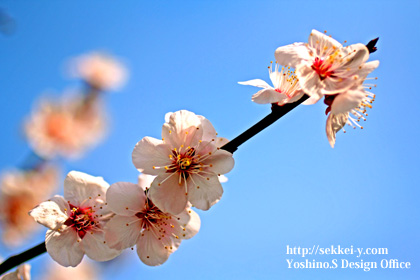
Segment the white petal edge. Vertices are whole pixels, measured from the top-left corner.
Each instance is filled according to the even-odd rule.
[[[243,85],[248,85],[262,88],[266,89],[267,88],[272,88],[268,83],[263,80],[259,79],[253,79],[251,80],[240,82],[237,83]]]
[[[68,218],[66,209],[69,208],[68,204],[63,197],[57,195],[47,201],[43,202],[30,211],[29,214],[34,218],[36,222],[45,226],[50,229],[55,230],[59,229]]]
[[[106,199],[109,209],[113,212],[119,215],[127,216],[131,216],[138,212],[140,212],[144,207],[146,199],[146,196],[143,189],[137,184],[126,182],[118,182],[111,185],[107,191],[106,195]]]
[[[68,228],[60,232],[51,230],[47,230],[45,243],[46,245],[46,249],[51,258],[61,265],[66,267],[70,266],[74,267],[78,265],[82,260],[84,255],[83,249],[81,247],[78,236],[75,230]]]
[[[122,251],[110,248],[106,243],[103,232],[93,232],[91,231],[86,234],[82,240],[82,245],[86,255],[90,258],[97,261],[107,261],[112,259],[120,255]]]
[[[122,250],[134,246],[136,243],[141,231],[141,221],[138,217],[134,216],[124,216],[116,215],[106,224],[105,229],[105,240],[108,246],[118,250]]]
[[[64,181],[64,199],[77,206],[92,206],[98,203],[102,203],[105,198],[105,194],[109,185],[102,177],[96,177],[82,172],[74,171],[69,172]]]

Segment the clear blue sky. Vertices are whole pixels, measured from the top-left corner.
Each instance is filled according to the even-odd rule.
[[[39,95],[49,89],[59,93],[71,86],[79,86],[78,82],[64,77],[62,73],[63,62],[70,57],[95,50],[105,50],[123,58],[129,67],[131,78],[123,90],[105,98],[113,122],[107,139],[80,160],[68,162],[63,166],[64,171],[77,170],[103,177],[110,183],[121,181],[135,182],[138,174],[131,161],[132,148],[144,136],[159,137],[166,112],[187,109],[204,116],[212,122],[220,135],[231,139],[270,112],[269,106],[257,105],[250,100],[256,88],[237,85],[238,81],[260,78],[268,81],[267,67],[277,47],[295,42],[305,42],[312,29],[325,30],[340,42],[365,43],[379,35],[378,51],[371,55],[371,60],[378,59],[382,62],[373,75],[378,77],[377,97],[364,128],[338,134],[335,148],[331,149],[325,135],[325,107],[321,102],[313,106],[301,106],[271,127],[239,148],[234,154],[236,165],[224,187],[223,199],[208,212],[199,211],[202,221],[201,229],[197,236],[183,243],[163,266],[152,268],[143,265],[133,251],[121,262],[110,264],[104,279],[238,279],[384,279],[417,279],[420,274],[419,134],[418,115],[420,99],[418,88],[420,1],[123,1],[11,1],[0,1],[0,7],[14,17],[18,28],[13,36],[0,36],[0,114],[2,130],[0,142],[0,170],[18,165],[29,149],[19,130],[22,121]],[[286,245],[311,247],[315,244],[324,247],[333,245],[388,248],[389,254],[385,256],[365,256],[364,261],[380,261],[385,258],[412,262],[412,268],[404,270],[379,268],[368,272],[353,269],[317,270],[288,269],[286,259],[305,260],[297,256],[286,256]],[[44,256],[33,262],[35,278],[48,256]],[[28,243],[28,247],[42,241],[44,229]],[[344,256],[327,256],[316,260],[329,261]]]

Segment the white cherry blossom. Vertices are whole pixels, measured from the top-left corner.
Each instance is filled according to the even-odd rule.
[[[159,265],[165,262],[172,253],[177,250],[182,240],[191,238],[200,230],[200,219],[197,213],[196,213],[188,207],[176,216],[162,211],[154,205],[152,201],[146,196],[146,189],[149,188],[155,176],[140,174],[138,185],[126,182],[120,182],[111,185],[107,192],[107,199],[109,208],[116,214],[107,224],[105,230],[105,238],[109,247],[120,250],[137,245],[137,253],[142,262],[148,265],[153,266]]]
[[[347,124],[354,128],[359,127],[363,130],[363,126],[359,125],[360,120],[366,120],[367,112],[366,108],[372,108],[372,103],[375,99],[375,95],[369,91],[374,85],[363,83],[366,79],[367,75],[379,66],[379,60],[366,63],[360,67],[359,75],[362,78],[361,83],[356,84],[348,90],[340,94],[326,96],[326,100],[325,102],[328,106],[326,113],[329,114],[326,125],[326,133],[331,147],[334,147],[336,138],[336,133],[340,130]]]
[[[273,70],[273,65],[269,66],[269,75],[271,80],[274,87],[271,86],[264,81],[260,79],[256,79],[238,83],[244,85],[249,85],[262,88],[264,88],[252,96],[252,101],[259,104],[265,104],[274,103],[280,106],[287,103],[291,103],[296,101],[303,96],[303,92],[299,86],[298,79],[290,69],[285,69],[283,66],[279,72],[280,65],[276,63]]]
[[[90,258],[97,261],[106,261],[115,257],[120,254],[120,250],[110,249],[105,242],[103,229],[106,223],[112,215],[105,202],[105,195],[109,185],[104,181],[102,177],[94,177],[84,173],[72,171],[67,176],[64,182],[64,197],[58,195],[42,203],[29,212],[30,215],[39,223],[47,227],[46,240],[46,249],[50,256],[58,263],[64,266],[77,266],[81,261],[85,254]]]
[[[156,176],[149,191],[149,196],[155,205],[163,212],[174,214],[180,214],[187,206],[188,202],[199,209],[206,210],[219,201],[223,193],[223,189],[218,179],[219,175],[227,173],[233,168],[234,164],[232,154],[219,148],[227,141],[223,138],[218,138],[215,129],[207,119],[186,110],[182,110],[171,114],[168,121],[162,127],[162,140],[149,137],[145,137],[135,146],[132,155],[134,165],[142,173]]]
[[[276,61],[283,65],[288,65],[295,68],[297,77],[303,91],[311,97],[307,104],[317,102],[323,95],[336,94],[350,89],[355,83],[359,83],[364,80],[360,77],[359,68],[366,62],[369,57],[369,52],[366,46],[362,44],[355,44],[344,47],[338,42],[330,37],[316,30],[312,30],[307,44],[303,43],[296,43],[278,48],[275,53]]]

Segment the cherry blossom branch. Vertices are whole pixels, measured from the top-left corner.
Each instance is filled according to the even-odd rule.
[[[271,113],[257,123],[225,145],[220,148],[233,153],[238,149],[238,147],[272,124],[292,110],[309,98],[306,94],[297,101],[292,103],[288,103],[281,106],[272,104]],[[12,256],[0,264],[0,275],[17,266],[25,262],[46,252],[45,241],[32,248],[20,254]],[[91,87],[88,96],[85,101],[85,106],[90,106],[91,102],[97,98],[100,92],[97,88]],[[377,50],[375,46],[379,38],[374,38],[366,46],[371,54]]]
[[[242,144],[247,141],[266,128],[282,117],[302,103],[310,97],[306,94],[297,101],[292,103],[288,103],[281,106],[276,105],[272,104],[271,113],[264,118],[253,126],[220,148],[229,152],[234,153],[238,148]]]
[[[25,262],[42,254],[46,252],[46,249],[45,242],[43,242],[32,248],[17,255],[15,255],[10,257],[2,263],[0,265],[0,275],[4,274],[4,273],[13,268]]]
[[[272,112],[256,124],[250,128],[228,143],[221,147],[223,149],[232,153],[242,144],[269,126],[309,98],[309,95],[305,95],[300,99],[293,103],[289,103],[282,106],[272,105]],[[0,264],[0,275],[17,266],[25,262],[46,252],[45,242],[44,242],[22,253],[8,258],[7,260]]]

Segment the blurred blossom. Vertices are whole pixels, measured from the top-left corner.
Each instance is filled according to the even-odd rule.
[[[86,259],[81,262],[77,267],[64,267],[54,262],[48,262],[48,268],[42,276],[42,280],[76,280],[74,279],[81,280],[99,280],[98,269],[97,265],[93,262]]]
[[[27,138],[35,153],[45,158],[52,158],[58,156],[76,158],[81,156],[85,150],[98,143],[104,137],[106,122],[103,109],[96,101],[95,97],[89,96],[74,95],[72,96],[65,96],[58,100],[44,98],[34,110],[25,124],[25,133]]]
[[[41,167],[35,170],[24,171],[20,170],[11,171],[4,173],[1,179],[0,200],[0,217],[2,224],[2,238],[4,243],[8,245],[18,245],[38,227],[37,225],[28,214],[31,209],[45,199],[50,196],[53,191],[58,185],[59,170],[54,166],[50,165]]]
[[[64,266],[77,266],[82,260],[85,254],[90,258],[97,261],[107,261],[114,258],[120,254],[120,251],[109,248],[105,242],[103,229],[107,221],[111,218],[112,214],[105,201],[105,195],[108,187],[108,183],[104,181],[102,177],[96,177],[80,172],[72,171],[67,176],[64,182],[64,197],[56,195],[48,200],[43,202],[30,211],[29,214],[39,223],[48,228],[45,242],[47,252],[56,262]]]
[[[84,55],[75,58],[70,64],[70,74],[75,77],[83,79],[87,83],[94,88],[100,90],[115,90],[121,88],[126,82],[128,74],[124,65],[115,58],[107,54],[99,53],[92,53]]]
[[[16,271],[8,273],[4,275],[0,278],[0,280],[31,280],[30,271],[31,266],[28,264],[21,264]]]

